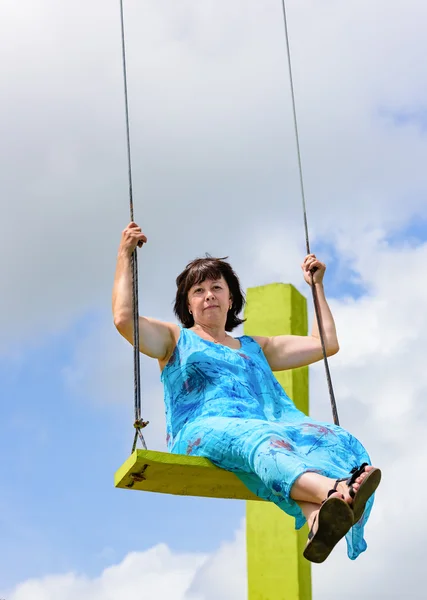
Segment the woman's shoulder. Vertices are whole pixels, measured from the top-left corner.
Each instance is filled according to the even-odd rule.
[[[166,324],[170,331],[172,336],[176,343],[177,343],[178,340],[180,336],[182,329],[178,324],[170,322],[167,322]]]
[[[244,336],[251,339],[255,342],[260,346],[263,351],[269,338],[268,337],[260,336]]]

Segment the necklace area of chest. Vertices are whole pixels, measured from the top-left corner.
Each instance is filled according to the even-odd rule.
[[[198,332],[197,335],[206,341],[214,343],[218,345],[224,346],[234,350],[239,348],[233,346],[229,343],[231,342],[236,343],[236,340],[230,336],[226,335],[224,341],[219,340],[215,338],[211,335],[210,334],[206,335],[206,334],[202,336]]]

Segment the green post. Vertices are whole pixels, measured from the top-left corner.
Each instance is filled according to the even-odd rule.
[[[294,520],[273,504],[248,501],[246,510],[247,530],[248,600],[311,600],[311,572],[310,563],[303,558],[302,554],[307,538],[307,526],[297,532],[294,527]],[[307,335],[307,308],[306,299],[290,284],[271,284],[248,289],[244,331],[246,335],[270,336],[275,335]],[[300,410],[308,414],[308,367],[299,369],[275,373],[276,377]]]

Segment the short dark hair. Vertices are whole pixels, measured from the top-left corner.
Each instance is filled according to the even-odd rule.
[[[216,258],[206,254],[206,258],[198,258],[189,263],[181,274],[176,279],[177,290],[174,307],[174,313],[185,328],[191,328],[194,324],[194,320],[188,309],[188,293],[192,286],[203,282],[207,279],[215,280],[219,279],[223,276],[229,288],[232,300],[232,306],[228,313],[225,326],[225,330],[230,332],[246,320],[238,317],[243,308],[245,303],[245,296],[241,288],[239,280],[231,266],[226,260],[228,257],[220,258]]]

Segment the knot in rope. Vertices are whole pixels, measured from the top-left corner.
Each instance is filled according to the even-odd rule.
[[[139,431],[140,430],[146,427],[149,423],[148,421],[144,421],[143,419],[139,419],[134,422],[134,428]]]

